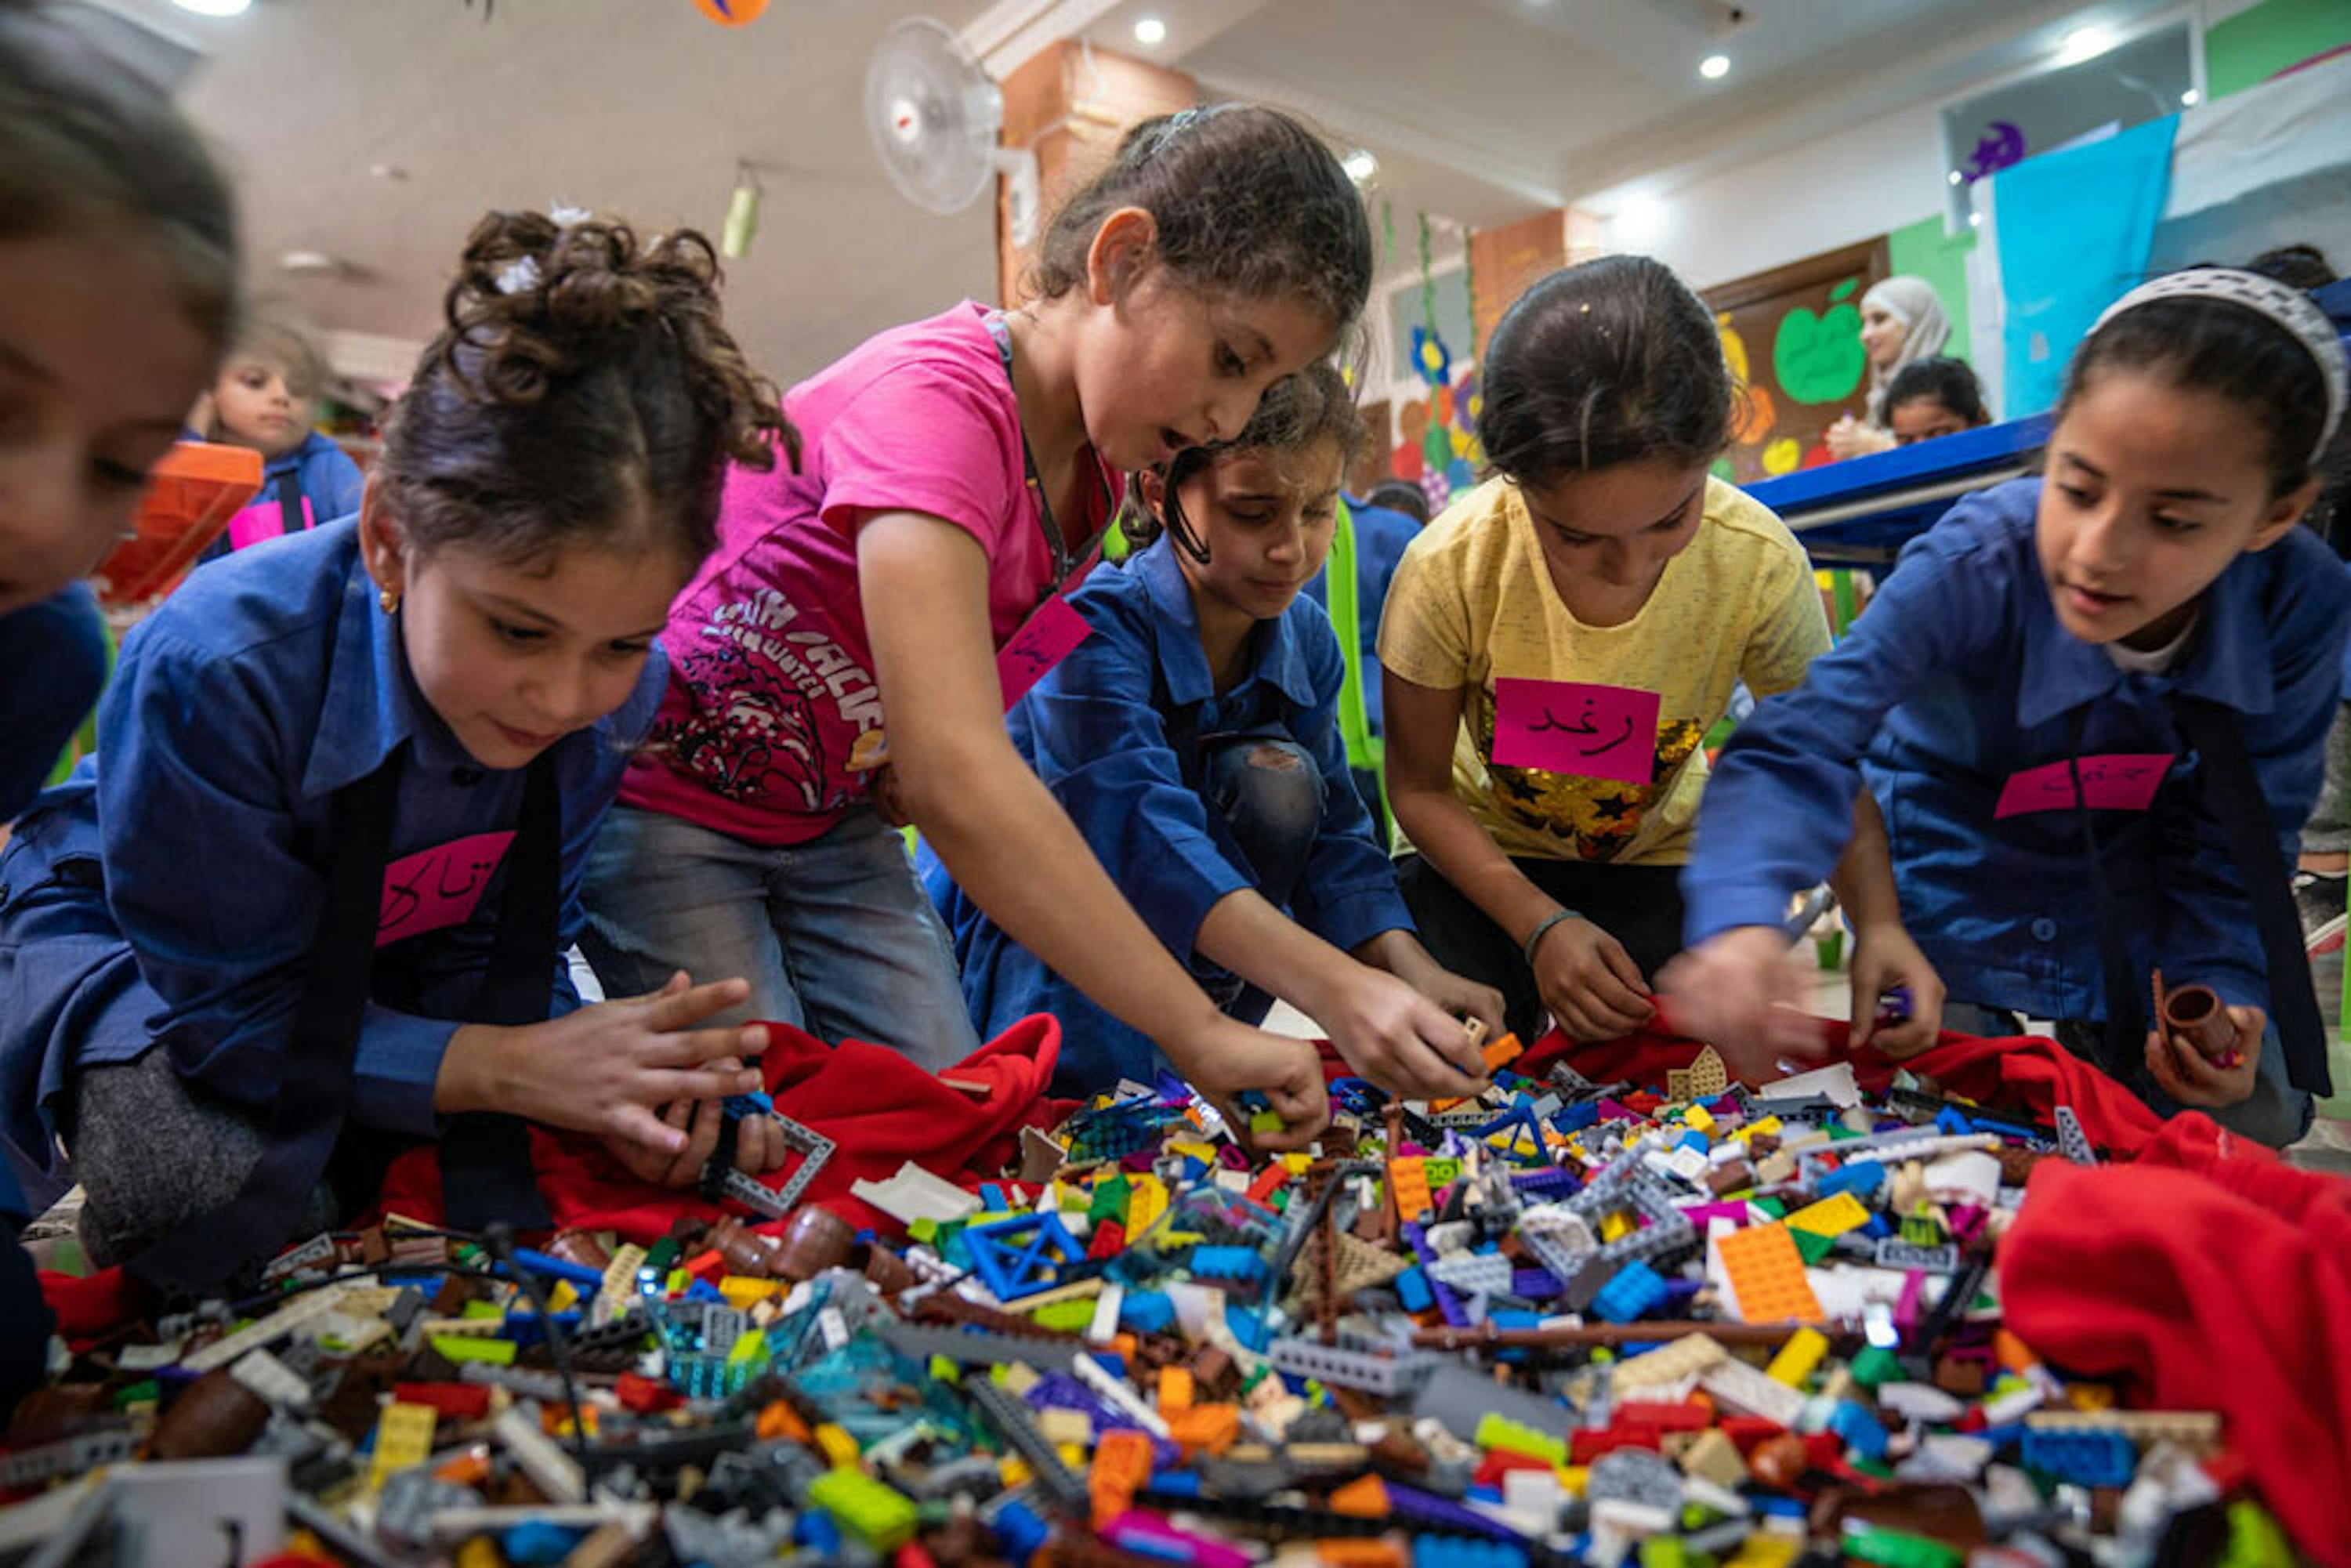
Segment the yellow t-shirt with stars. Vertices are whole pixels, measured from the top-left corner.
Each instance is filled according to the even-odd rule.
[[[1515,486],[1497,477],[1459,497],[1408,546],[1388,591],[1377,645],[1382,664],[1416,685],[1466,691],[1463,725],[1453,761],[1456,793],[1507,855],[1640,865],[1684,864],[1708,767],[1701,738],[1726,712],[1735,682],[1743,679],[1759,699],[1798,685],[1812,659],[1830,647],[1827,622],[1807,556],[1774,513],[1719,478],[1708,478],[1702,520],[1689,545],[1669,561],[1645,606],[1625,624],[1598,628],[1580,622],[1553,589],[1531,517]],[[1644,785],[1493,763],[1497,676],[1604,685],[1657,694],[1659,702],[1653,780]]]

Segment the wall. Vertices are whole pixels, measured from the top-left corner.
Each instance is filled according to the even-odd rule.
[[[1937,208],[1943,183],[1940,122],[1935,106],[1921,103],[1692,183],[1656,201],[1647,221],[1621,210],[1604,228],[1603,237],[1612,248],[1645,252],[1667,262],[1694,287],[1703,288],[1887,232]]]
[[[2206,72],[2209,91],[2214,99],[2238,91],[2325,51],[2351,46],[2351,6],[2343,0],[2263,0],[2231,16],[2212,20],[2206,34]]]

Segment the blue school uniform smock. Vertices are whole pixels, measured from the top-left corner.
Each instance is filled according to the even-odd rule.
[[[299,446],[266,461],[262,486],[223,534],[208,546],[200,560],[212,561],[235,552],[239,522],[248,514],[258,514],[257,527],[264,539],[319,526],[358,513],[363,500],[365,479],[360,469],[335,441],[313,429]],[[306,520],[286,528],[283,507],[289,499]],[[192,432],[187,439],[202,439]]]
[[[332,798],[404,749],[387,862],[472,835],[517,829],[527,770],[486,770],[458,744],[413,685],[394,618],[384,614],[360,557],[355,520],[346,518],[195,574],[126,639],[115,679],[100,706],[99,752],[35,803],[0,858],[0,1135],[33,1202],[48,1202],[68,1179],[56,1153],[60,1099],[74,1071],[163,1047],[183,1075],[233,1101],[266,1108],[282,1070],[337,849],[329,830]],[[465,921],[378,948],[355,1056],[351,1121],[423,1138],[440,1130],[432,1098],[442,1057],[488,966],[506,874],[501,867]],[[561,956],[582,922],[578,893],[587,850],[664,690],[667,664],[657,646],[625,704],[550,749],[562,815],[560,899],[550,1017],[580,1005]]]
[[[1013,741],[1071,816],[1118,887],[1177,960],[1192,964],[1198,928],[1217,902],[1255,883],[1221,843],[1213,807],[1189,784],[1170,737],[1191,709],[1197,737],[1241,735],[1294,743],[1321,772],[1322,810],[1288,913],[1306,928],[1345,951],[1387,930],[1413,928],[1391,863],[1375,841],[1368,815],[1352,783],[1334,712],[1344,669],[1337,640],[1322,608],[1302,598],[1254,630],[1249,670],[1231,690],[1218,695],[1202,648],[1190,592],[1169,540],[1164,536],[1121,567],[1095,570],[1070,601],[1092,631],[1008,716]],[[1150,1040],[1116,1020],[1009,937],[971,903],[926,845],[920,869],[952,935],[972,1016],[984,1039],[1038,1011],[1061,1019],[1064,1043],[1055,1084],[1066,1092],[1108,1089],[1123,1075],[1148,1082],[1165,1062]]]
[[[46,782],[65,747],[97,701],[108,670],[109,648],[105,626],[94,595],[87,584],[76,582],[52,597],[0,616],[0,823],[11,821],[31,802]]]
[[[1798,690],[1766,700],[1731,738],[1709,784],[1685,883],[1690,944],[1740,925],[1777,925],[1790,892],[1825,877],[1849,834],[1850,803],[1865,775],[1886,817],[1904,921],[1956,998],[2058,1019],[2105,1019],[2097,915],[2077,812],[2071,809],[1994,817],[2002,789],[2013,774],[2080,756],[2167,753],[2174,758],[2148,810],[2091,810],[2117,929],[2137,975],[2159,966],[2173,983],[2205,982],[2231,1004],[2270,1007],[2265,961],[2243,887],[2168,699],[2178,691],[2233,708],[2286,865],[2322,780],[2322,742],[2338,699],[2351,581],[2318,538],[2298,528],[2267,550],[2241,555],[2205,592],[2192,637],[2166,673],[2131,674],[2058,624],[2036,552],[2034,519],[2042,481],[2027,478],[1970,496],[1906,549],[1867,612]]]

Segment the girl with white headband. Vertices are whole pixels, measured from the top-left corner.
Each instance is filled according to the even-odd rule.
[[[1664,977],[1680,1023],[1762,1070],[1813,1032],[1788,1004],[1798,992],[1778,923],[1791,893],[1820,882],[1844,845],[1855,789],[1866,781],[1886,819],[1904,918],[1949,988],[1944,1022],[1972,1033],[2016,1034],[2022,1016],[2057,1021],[2059,1040],[2134,1087],[2161,1113],[2199,1105],[2243,1135],[2283,1145],[2307,1128],[2314,1093],[2328,1093],[2324,1039],[2286,880],[2294,844],[2321,781],[2322,743],[2337,698],[2351,582],[2321,540],[2296,525],[2320,488],[2315,470],[2345,413],[2346,371],[2343,344],[2307,295],[2252,273],[2201,267],[2145,284],[2108,309],[2075,354],[2041,476],[1973,494],[1907,548],[1867,614],[1796,691],[1763,706],[1733,737],[1711,780],[1685,883],[1689,954]],[[2200,982],[2218,992],[2237,1039],[2210,1057],[2147,1030],[2151,972],[2173,986]]]

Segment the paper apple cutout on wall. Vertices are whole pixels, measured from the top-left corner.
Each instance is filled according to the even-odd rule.
[[[1849,278],[1836,286],[1830,294],[1830,308],[1820,316],[1802,307],[1790,309],[1780,320],[1773,340],[1773,369],[1782,392],[1794,402],[1812,404],[1833,402],[1850,395],[1860,382],[1868,362],[1860,337],[1861,322],[1857,305],[1852,298],[1858,287],[1858,278]]]

